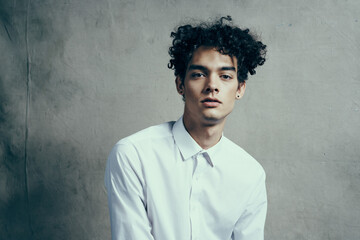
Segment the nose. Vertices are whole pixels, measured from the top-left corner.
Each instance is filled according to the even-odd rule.
[[[219,93],[218,80],[217,82],[216,76],[214,76],[210,75],[207,80],[205,88],[205,92],[208,93]]]

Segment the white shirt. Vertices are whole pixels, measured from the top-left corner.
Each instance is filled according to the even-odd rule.
[[[264,224],[266,215],[267,203],[265,184],[265,172],[258,162],[241,148],[223,136],[216,145],[206,150],[202,149],[194,140],[186,130],[181,117],[177,122],[169,122],[148,128],[123,139],[118,142],[110,153],[107,163],[105,177],[105,183],[108,193],[108,200],[113,240],[226,240],[230,239],[243,240],[261,240],[264,236]]]

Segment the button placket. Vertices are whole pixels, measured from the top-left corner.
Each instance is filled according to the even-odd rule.
[[[202,211],[200,202],[202,202],[202,198],[201,194],[202,190],[202,178],[203,176],[210,166],[207,159],[205,158],[204,153],[202,150],[201,152],[200,152],[194,156],[194,161],[196,161],[195,167],[193,175],[192,187],[190,199],[190,217],[192,233],[192,239],[198,239],[200,233],[200,219],[201,211]]]
[[[195,167],[193,177],[192,187],[190,199],[190,213],[192,234],[192,238],[193,240],[198,239],[199,235],[199,228],[200,218],[199,220],[200,215],[200,211],[201,211],[199,202],[201,202],[201,194],[200,196],[201,188],[201,178],[204,172],[204,170],[206,166],[206,160],[203,155],[200,151],[195,157],[196,164]]]
[[[202,151],[201,153],[200,151],[196,156],[197,164],[195,172],[196,173],[196,177],[198,177],[195,179],[199,180],[202,176],[206,168],[207,162],[207,161],[203,155]]]

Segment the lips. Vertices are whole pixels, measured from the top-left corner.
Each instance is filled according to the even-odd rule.
[[[219,99],[213,98],[205,98],[205,99],[201,101],[205,107],[216,107],[221,104],[221,101],[217,100]]]
[[[200,102],[203,102],[201,103],[210,102],[215,102],[220,103],[222,102],[215,98],[206,98]]]

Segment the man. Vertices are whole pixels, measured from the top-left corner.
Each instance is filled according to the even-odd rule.
[[[107,163],[105,179],[108,195],[112,234],[112,240],[222,240],[235,239],[258,240],[263,239],[267,204],[264,169],[254,159],[241,148],[222,135],[226,119],[233,109],[235,101],[241,98],[244,94],[248,73],[255,74],[254,68],[264,63],[266,46],[249,34],[249,30],[242,30],[232,25],[230,16],[224,17],[213,23],[204,23],[197,26],[186,25],[180,27],[172,33],[173,43],[169,50],[171,59],[168,67],[175,70],[177,92],[182,95],[185,103],[183,116],[177,122],[169,122],[148,128],[123,139],[118,142],[110,153]]]

